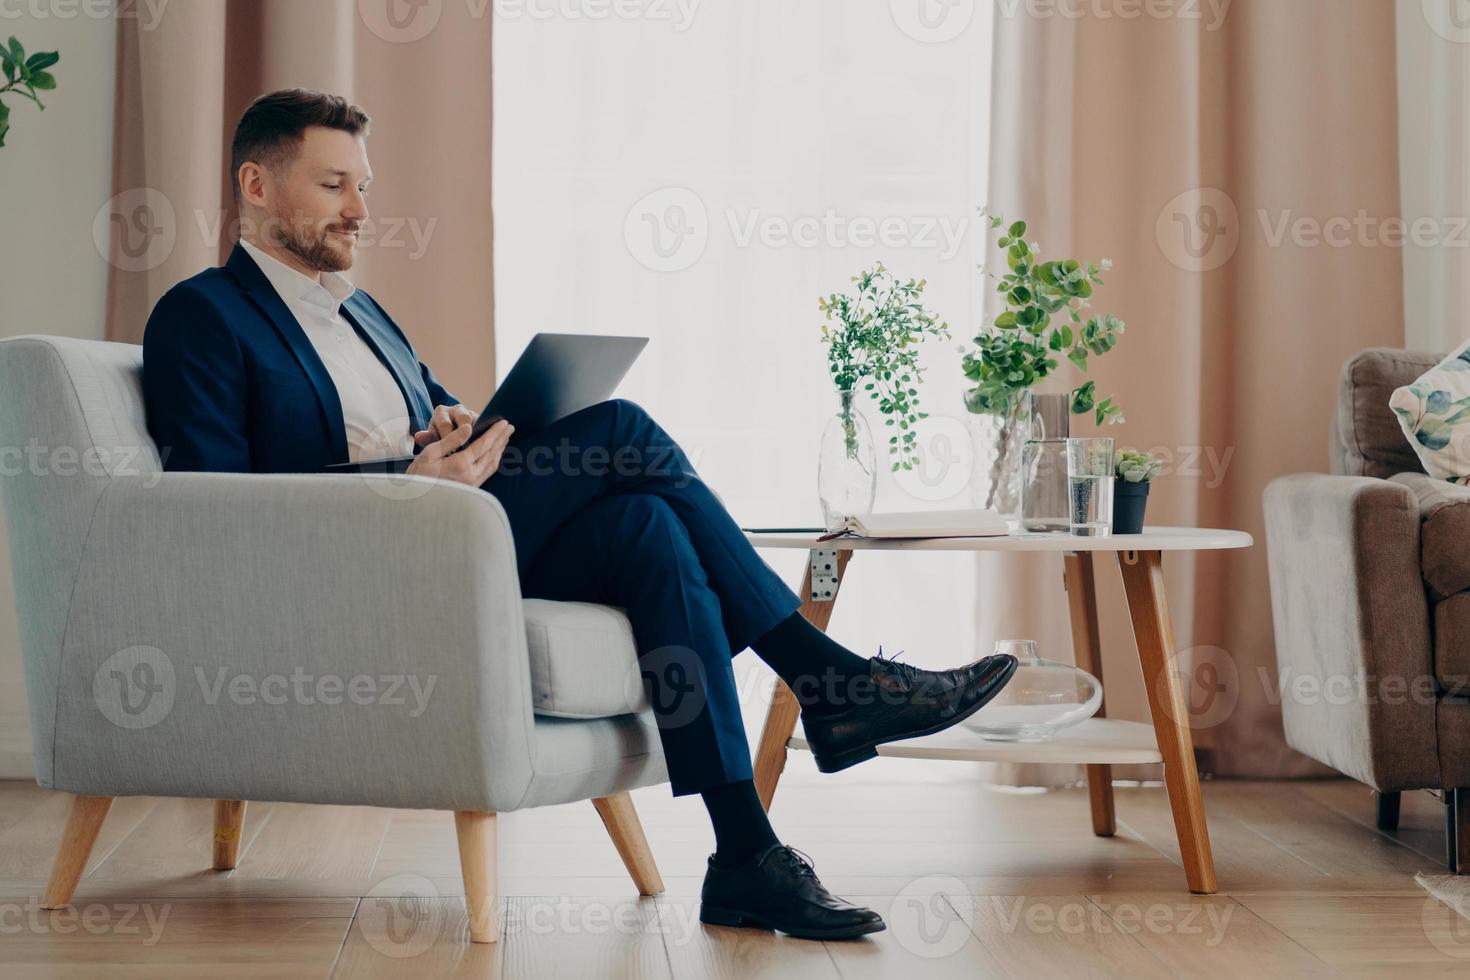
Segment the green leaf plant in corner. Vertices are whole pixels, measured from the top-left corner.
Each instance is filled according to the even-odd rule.
[[[55,52],[37,52],[27,56],[17,37],[11,36],[6,44],[0,46],[0,66],[3,70],[5,82],[0,87],[0,96],[10,93],[31,99],[41,111],[45,108],[37,93],[54,89],[56,85],[56,78],[47,69],[59,62],[59,54]],[[0,147],[4,146],[9,127],[9,106],[0,99]]]
[[[1004,297],[1005,309],[974,338],[975,349],[965,353],[962,364],[965,376],[976,385],[965,392],[965,404],[970,413],[1008,416],[1025,392],[1052,373],[1064,357],[1084,373],[1089,369],[1089,358],[1110,352],[1124,331],[1124,322],[1114,315],[1084,316],[1095,286],[1104,283],[1099,274],[1112,266],[1106,258],[1097,264],[1068,259],[1041,261],[1039,245],[1026,240],[1027,225],[1023,220],[1009,224],[981,208],[981,216],[988,219],[991,230],[1001,230],[997,243],[1006,255],[1007,270],[1000,276],[988,269],[981,269]],[[1111,396],[1099,399],[1094,381],[1089,380],[1070,392],[1070,408],[1074,415],[1092,414],[1097,424],[1123,422],[1121,409]]]

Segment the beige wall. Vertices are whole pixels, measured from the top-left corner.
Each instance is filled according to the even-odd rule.
[[[0,336],[36,333],[102,338],[107,278],[105,262],[93,243],[92,220],[109,195],[115,52],[115,21],[85,16],[85,5],[56,7],[68,20],[55,15],[45,3],[0,6],[0,39],[14,34],[29,51],[58,50],[62,60],[53,68],[59,87],[41,97],[47,108],[42,113],[27,99],[5,96],[11,111],[11,128],[0,154]],[[0,777],[33,777],[8,552],[0,529]]]

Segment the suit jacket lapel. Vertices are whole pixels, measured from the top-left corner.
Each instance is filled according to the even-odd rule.
[[[421,398],[416,396],[423,390],[423,384],[416,371],[412,377],[407,375],[408,367],[406,357],[391,356],[390,352],[402,352],[402,345],[387,330],[372,303],[359,290],[348,297],[341,307],[344,317],[351,323],[391,374],[400,389],[409,412],[413,431],[424,430],[428,425],[428,419],[421,410]]]
[[[225,265],[286,343],[306,373],[318,398],[319,407],[331,437],[335,463],[345,463],[349,459],[341,403],[334,383],[312,344],[289,309],[251,257],[237,242]]]

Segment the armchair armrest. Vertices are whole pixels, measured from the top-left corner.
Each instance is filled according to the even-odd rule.
[[[1429,611],[1420,570],[1420,506],[1409,488],[1377,478],[1299,474],[1274,479],[1263,492],[1272,608],[1285,733],[1292,747],[1383,792],[1439,785],[1436,721],[1437,693],[1431,659]]]
[[[72,599],[58,678],[54,785],[75,793],[112,796],[140,794],[476,810],[512,810],[530,784],[533,750],[529,666],[513,538],[500,502],[478,489],[415,476],[156,473],[110,481],[94,511]]]

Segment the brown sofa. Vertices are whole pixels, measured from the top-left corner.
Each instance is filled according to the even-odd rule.
[[[1390,392],[1420,376],[1444,355],[1371,348],[1351,358],[1342,370],[1330,438],[1331,475],[1302,473],[1276,479],[1263,494],[1279,686],[1287,741],[1293,748],[1378,790],[1380,827],[1395,828],[1401,790],[1436,790],[1445,802],[1449,867],[1470,866],[1470,490],[1426,475],[1388,404]]]

